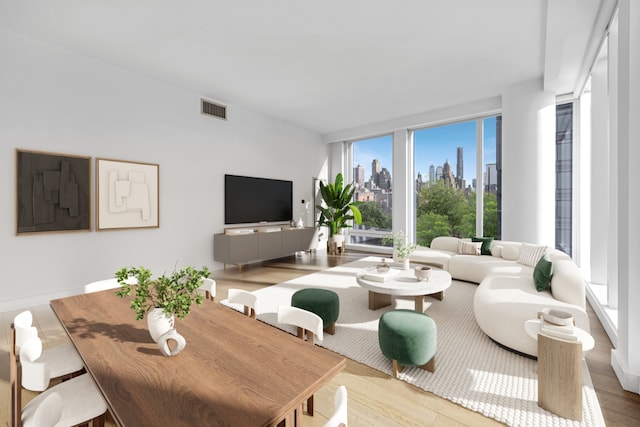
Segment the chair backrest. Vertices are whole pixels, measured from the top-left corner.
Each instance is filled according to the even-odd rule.
[[[32,313],[28,310],[22,312],[15,316],[13,322],[15,329],[15,347],[17,347],[13,350],[17,353],[17,349],[19,348],[27,342],[32,338],[38,334],[37,328],[32,326],[33,318]]]
[[[107,279],[93,282],[85,285],[84,288],[84,293],[89,293],[118,288],[121,286],[116,278],[110,278],[112,279]]]
[[[10,329],[11,334],[10,341],[11,339],[10,348],[10,383],[11,405],[11,427],[20,427],[20,419],[22,406],[21,391],[21,369],[19,361],[15,351],[16,330],[14,325],[12,322]]]
[[[295,307],[282,305],[278,307],[278,323],[293,325],[298,327],[298,336],[304,340],[305,331],[314,334],[312,335],[307,334],[307,340],[313,344],[313,335],[315,335],[319,341],[323,341],[323,321],[319,316],[312,312]]]
[[[241,304],[244,306],[244,313],[250,317],[255,318],[258,307],[258,299],[257,295],[248,291],[240,289],[234,289],[232,288],[228,290],[228,303]]]
[[[48,388],[50,380],[49,367],[43,362],[39,362],[38,360],[42,354],[42,341],[36,336],[23,345],[20,349],[20,355],[19,362],[21,366],[22,381],[21,382],[22,387],[32,391],[43,391]]]
[[[334,399],[334,413],[324,425],[324,427],[348,427],[347,394],[347,390],[345,386],[341,384],[336,391]]]
[[[205,298],[210,300],[215,301],[216,293],[216,281],[210,278],[204,278],[203,280],[203,284],[197,289],[205,293]]]
[[[34,408],[29,407],[29,413],[22,414],[22,427],[54,427],[60,420],[62,416],[63,406],[63,402],[61,397],[57,392],[47,393],[46,397]]]

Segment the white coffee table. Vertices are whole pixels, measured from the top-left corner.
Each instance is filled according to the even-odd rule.
[[[368,289],[369,293],[369,309],[376,310],[385,306],[391,305],[393,296],[413,296],[415,301],[415,310],[419,312],[424,312],[424,296],[431,296],[439,300],[443,299],[445,290],[451,285],[451,276],[448,272],[441,270],[432,268],[429,281],[420,281],[415,277],[413,267],[408,270],[404,270],[401,268],[392,267],[388,272],[383,274],[377,273],[375,267],[362,270],[356,274],[357,283],[362,287]]]

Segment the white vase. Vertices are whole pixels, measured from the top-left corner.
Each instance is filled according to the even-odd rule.
[[[410,259],[408,258],[404,258],[403,261],[403,269],[405,270],[409,270],[410,268]]]
[[[163,308],[154,308],[147,313],[147,321],[149,332],[154,342],[158,342],[159,337],[174,328],[174,316],[167,317],[165,313]]]

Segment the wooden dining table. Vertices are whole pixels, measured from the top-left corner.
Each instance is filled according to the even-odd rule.
[[[186,348],[174,357],[163,356],[148,332],[146,321],[137,321],[128,298],[121,299],[110,290],[53,300],[51,306],[83,360],[87,371],[93,378],[104,397],[114,421],[121,427],[170,425],[175,426],[300,426],[302,422],[302,404],[345,367],[346,360],[342,356],[302,340],[288,333],[215,302],[204,301],[202,305],[194,305],[185,320],[176,320],[175,328],[186,340]]]

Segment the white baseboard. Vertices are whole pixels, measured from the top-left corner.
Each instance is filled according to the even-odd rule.
[[[76,295],[78,292],[66,291],[42,295],[37,295],[30,297],[0,302],[0,313],[2,313],[17,310],[23,310],[40,305],[49,304],[51,300]]]
[[[611,356],[611,364],[624,390],[640,394],[640,373],[630,372],[624,362],[619,350],[612,349]]]

